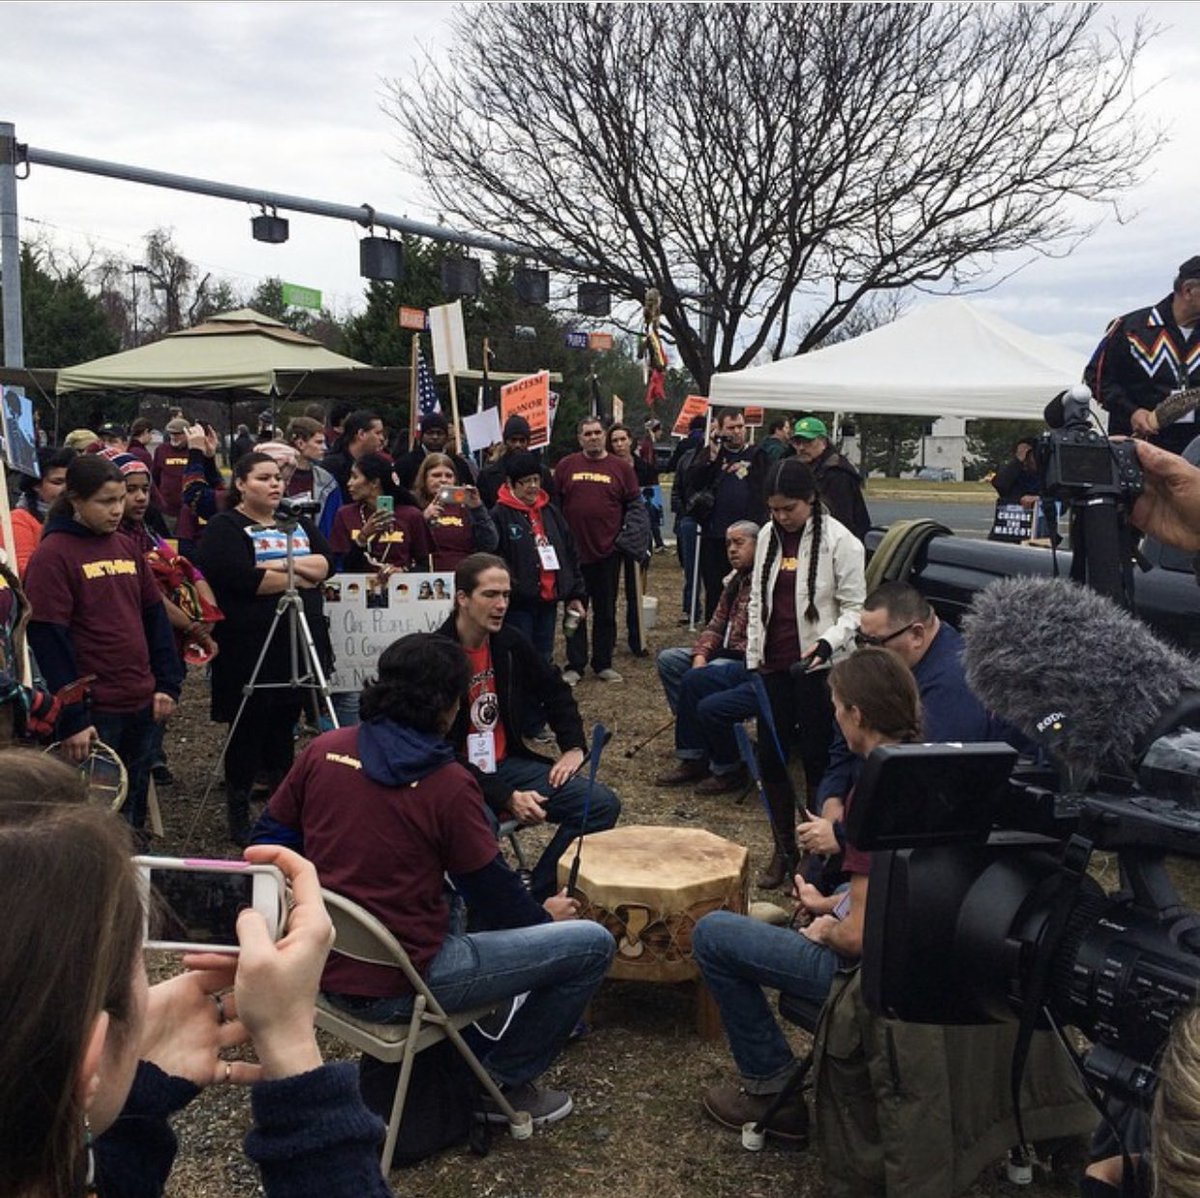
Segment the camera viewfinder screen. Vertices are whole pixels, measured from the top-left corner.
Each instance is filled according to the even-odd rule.
[[[1071,485],[1106,485],[1112,482],[1113,474],[1112,456],[1106,444],[1096,445],[1062,445],[1059,451],[1061,476],[1064,482]]]
[[[169,869],[151,869],[150,877],[149,939],[205,945],[237,945],[236,923],[239,912],[253,904],[254,875],[249,872],[203,872]]]

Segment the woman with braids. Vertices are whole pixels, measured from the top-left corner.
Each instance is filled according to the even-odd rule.
[[[848,842],[844,859],[849,885],[828,897],[796,875],[794,893],[799,903],[796,914],[802,927],[778,927],[722,910],[702,917],[693,932],[693,952],[703,979],[717,1003],[739,1073],[739,1082],[712,1086],[703,1097],[704,1108],[718,1123],[738,1129],[761,1118],[797,1067],[793,1052],[772,1014],[762,987],[776,988],[811,1003],[825,1003],[837,970],[861,958],[871,856]],[[827,673],[836,719],[851,751],[864,759],[879,746],[920,740],[921,719],[918,686],[906,664],[884,648],[865,648],[843,659]],[[767,1133],[783,1140],[802,1141],[807,1137],[807,1112],[799,1089],[791,1102],[785,1104],[766,1126]]]
[[[795,795],[788,775],[788,759],[793,742],[797,743],[809,795],[814,793],[826,766],[834,727],[827,672],[833,659],[851,651],[865,592],[863,544],[823,508],[811,468],[791,457],[771,467],[764,486],[771,525],[758,538],[750,592],[746,665],[762,675],[770,707],[770,720],[764,712],[759,721],[758,749],[776,846],[771,862],[758,885],[772,889],[784,884],[788,862],[797,860]]]

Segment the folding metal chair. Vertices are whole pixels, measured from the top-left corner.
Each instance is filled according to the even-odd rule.
[[[324,888],[322,895],[337,933],[334,951],[353,960],[400,969],[415,994],[413,1010],[407,1023],[370,1023],[332,1005],[322,996],[317,997],[316,1026],[382,1062],[401,1064],[380,1165],[387,1176],[404,1109],[415,1054],[448,1037],[507,1120],[514,1139],[525,1139],[533,1133],[530,1113],[514,1109],[461,1036],[460,1029],[494,1011],[498,1003],[449,1014],[444,1011],[396,938],[376,917],[355,902]]]

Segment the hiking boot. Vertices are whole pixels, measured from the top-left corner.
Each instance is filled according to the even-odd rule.
[[[612,683],[623,682],[623,676],[617,671],[610,666],[597,672],[597,677],[602,681]]]
[[[789,880],[786,864],[782,854],[776,848],[765,871],[757,880],[758,888],[772,890],[779,889]]]
[[[701,1104],[708,1115],[724,1126],[740,1132],[744,1124],[757,1123],[766,1113],[778,1094],[758,1095],[750,1094],[734,1083],[725,1083],[708,1088]],[[800,1147],[808,1143],[809,1116],[802,1093],[798,1092],[791,1096],[764,1128],[767,1135]]]
[[[515,1110],[528,1112],[535,1126],[552,1124],[568,1116],[573,1108],[573,1101],[568,1093],[539,1087],[531,1081],[513,1086],[502,1086],[501,1091]],[[488,1123],[506,1123],[508,1119],[495,1103],[490,1094],[484,1092],[481,1101],[481,1116]]]
[[[709,773],[707,763],[702,760],[689,760],[679,760],[674,769],[655,778],[654,785],[662,787],[668,787],[681,786],[696,782],[707,777]]]
[[[581,679],[580,673],[570,668],[562,672],[562,679],[569,687],[573,688],[578,684]]]
[[[705,795],[718,795],[739,792],[745,787],[747,780],[745,768],[740,768],[730,772],[719,774],[714,774],[700,782],[695,788],[695,793]]]

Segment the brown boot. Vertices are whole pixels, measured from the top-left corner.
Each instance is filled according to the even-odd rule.
[[[670,787],[686,785],[702,780],[710,775],[707,762],[703,760],[680,760],[674,769],[655,778],[654,785],[661,787]]]
[[[759,886],[765,889],[777,889],[787,881],[789,876],[789,862],[794,863],[798,860],[799,855],[795,837],[795,798],[790,782],[765,782],[763,788],[770,814],[775,849],[770,863],[765,873],[759,880]]]
[[[787,866],[783,854],[776,848],[766,869],[757,879],[757,885],[760,889],[775,890],[783,886],[788,877]]]

